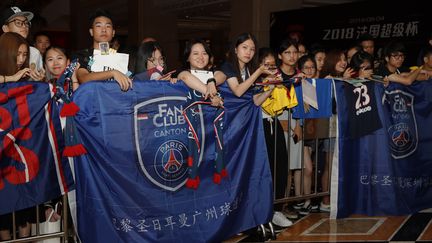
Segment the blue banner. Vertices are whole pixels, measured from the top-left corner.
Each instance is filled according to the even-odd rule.
[[[432,81],[417,82],[410,86],[404,86],[392,83],[385,90],[381,84],[376,84],[366,94],[365,89],[357,93],[358,97],[359,111],[372,110],[365,101],[369,99],[375,99],[377,105],[376,116],[380,120],[382,127],[358,138],[352,138],[348,133],[346,127],[354,113],[348,110],[352,110],[348,103],[344,102],[344,82],[335,81],[336,85],[338,120],[339,129],[338,148],[335,153],[332,176],[335,176],[337,183],[332,183],[332,201],[336,207],[332,207],[332,216],[339,217],[346,217],[351,214],[380,215],[404,215],[413,213],[432,206],[432,131],[429,127],[432,122],[432,107],[430,91],[432,87]],[[371,126],[370,122],[364,122],[363,127]]]
[[[57,106],[53,98],[52,88],[49,84],[40,82],[18,82],[14,83],[8,83],[0,86],[0,199],[0,215],[40,204],[57,197],[72,189],[73,183],[72,175],[66,159],[62,159],[63,140]]]
[[[116,82],[105,82],[93,81],[80,86],[73,98],[81,110],[76,117],[77,128],[88,153],[75,159],[78,230],[80,239],[85,242],[220,242],[239,232],[269,221],[272,214],[272,188],[262,124],[261,109],[253,104],[251,93],[239,99],[231,94],[226,87],[221,87],[225,102],[225,114],[223,120],[223,156],[228,175],[218,183],[214,182],[216,152],[214,119],[218,113],[216,108],[200,104],[190,113],[198,119],[199,126],[194,127],[194,133],[188,128],[188,123],[182,113],[197,94],[188,90],[181,82],[174,84],[158,81],[134,81],[133,91],[121,92]],[[195,156],[193,161],[198,163],[199,184],[195,190],[185,186],[189,176],[190,168],[188,164],[190,156]],[[197,146],[189,146],[190,138],[196,134]]]
[[[298,102],[298,105],[292,108],[293,112],[293,117],[298,119],[309,118],[329,118],[332,113],[332,79],[305,79],[314,86],[316,90],[316,94],[318,109],[314,108],[315,107],[310,106],[308,111],[305,111],[304,106],[302,84],[295,84],[295,90]]]

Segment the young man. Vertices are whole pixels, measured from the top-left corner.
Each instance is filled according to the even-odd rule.
[[[97,9],[90,17],[90,22],[91,26],[89,30],[90,35],[93,37],[93,44],[92,48],[83,50],[76,53],[72,59],[78,58],[80,63],[80,67],[77,71],[77,77],[80,84],[93,80],[103,80],[114,79],[120,86],[121,90],[126,91],[132,86],[132,80],[124,74],[119,71],[115,70],[102,71],[98,72],[92,72],[91,68],[94,50],[100,50],[99,43],[110,43],[115,34],[115,32],[112,21],[111,15],[107,12],[101,9]]]
[[[28,36],[31,25],[31,21],[34,16],[33,13],[25,11],[21,11],[18,7],[14,6],[15,7],[11,7],[4,9],[1,13],[0,19],[2,26],[3,32],[14,32],[19,34],[26,39]],[[43,64],[42,57],[39,51],[35,47],[30,46],[30,57],[29,61],[30,67],[39,78],[40,75],[45,76],[45,72],[43,69]],[[40,78],[35,80],[41,80]]]
[[[362,47],[363,51],[364,51],[374,56],[375,45],[373,37],[368,34],[364,33],[366,34],[362,34],[359,38],[359,45]]]
[[[384,50],[384,59],[385,63],[381,64],[378,69],[374,70],[374,74],[382,76],[386,82],[390,81],[393,82],[400,83],[407,86],[412,84],[418,77],[420,73],[427,73],[421,70],[424,68],[419,68],[415,70],[411,71],[407,68],[403,66],[406,51],[405,47],[403,43],[394,41],[387,44]]]
[[[43,54],[45,53],[47,48],[50,47],[51,44],[49,36],[46,33],[42,32],[37,32],[34,37],[35,41],[34,46],[40,51],[41,55],[45,55]]]

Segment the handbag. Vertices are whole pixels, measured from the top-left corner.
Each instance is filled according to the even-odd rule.
[[[44,235],[47,234],[60,232],[61,224],[61,220],[59,220],[55,222],[50,222],[51,219],[59,206],[58,202],[55,206],[54,210],[52,210],[45,222],[40,223],[39,226],[39,231],[40,235]],[[52,239],[47,239],[36,241],[34,242],[39,243],[60,243],[60,238],[50,238]],[[36,224],[32,224],[32,235],[36,235]]]

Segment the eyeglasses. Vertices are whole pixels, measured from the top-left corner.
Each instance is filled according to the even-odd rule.
[[[396,59],[401,59],[405,58],[405,55],[403,54],[391,54],[390,56]]]
[[[165,63],[165,57],[163,56],[158,57],[160,58],[153,58],[155,57],[148,58],[148,61],[152,62],[154,64],[156,62],[160,63],[158,64]]]
[[[16,27],[21,27],[26,26],[24,27],[30,28],[31,26],[31,22],[27,21],[28,20],[23,21],[18,19],[13,19],[15,20],[12,20],[6,23],[8,24],[13,22],[14,23]]]

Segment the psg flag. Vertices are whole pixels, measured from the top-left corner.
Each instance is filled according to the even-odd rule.
[[[73,185],[72,175],[66,159],[62,159],[63,140],[56,101],[53,99],[52,86],[46,83],[38,82],[17,82],[15,83],[8,83],[0,86],[0,202],[0,215],[41,204],[71,190]]]
[[[135,80],[132,91],[122,92],[116,83],[94,81],[82,85],[74,95],[74,102],[81,108],[76,117],[77,128],[88,153],[75,159],[77,223],[79,237],[84,242],[220,242],[239,232],[269,221],[272,214],[272,186],[260,114],[261,110],[253,104],[251,94],[241,98],[234,97],[226,87],[222,87],[222,93],[225,99],[225,115],[216,119],[220,112],[215,108],[204,104],[196,105],[187,118],[182,114],[195,98],[202,99],[198,93],[191,91],[181,82],[172,85],[168,82]],[[217,164],[223,158],[226,174],[219,180],[215,180]],[[190,178],[195,179],[195,188],[190,188],[185,185]],[[216,149],[217,141],[223,141],[223,151]],[[223,134],[215,124],[216,120],[223,128]],[[196,121],[193,126],[189,126],[189,118]],[[191,177],[192,167],[195,174]]]
[[[339,135],[337,140],[338,148],[335,152],[333,159],[332,186],[331,190],[332,210],[331,217],[346,217],[351,214],[380,215],[405,215],[414,213],[420,210],[432,207],[432,130],[430,126],[432,122],[432,104],[429,91],[432,87],[432,81],[416,82],[410,86],[403,86],[392,82],[386,89],[380,84],[374,84],[359,88],[358,92],[350,93],[343,88],[346,84],[341,81],[335,81],[338,118],[338,129]],[[368,112],[372,112],[362,125],[348,127],[353,117]],[[355,102],[349,102],[343,97],[349,93],[356,96]],[[348,131],[357,128],[356,137]],[[358,107],[354,113],[350,104]],[[366,120],[373,117],[378,120],[373,122]]]

